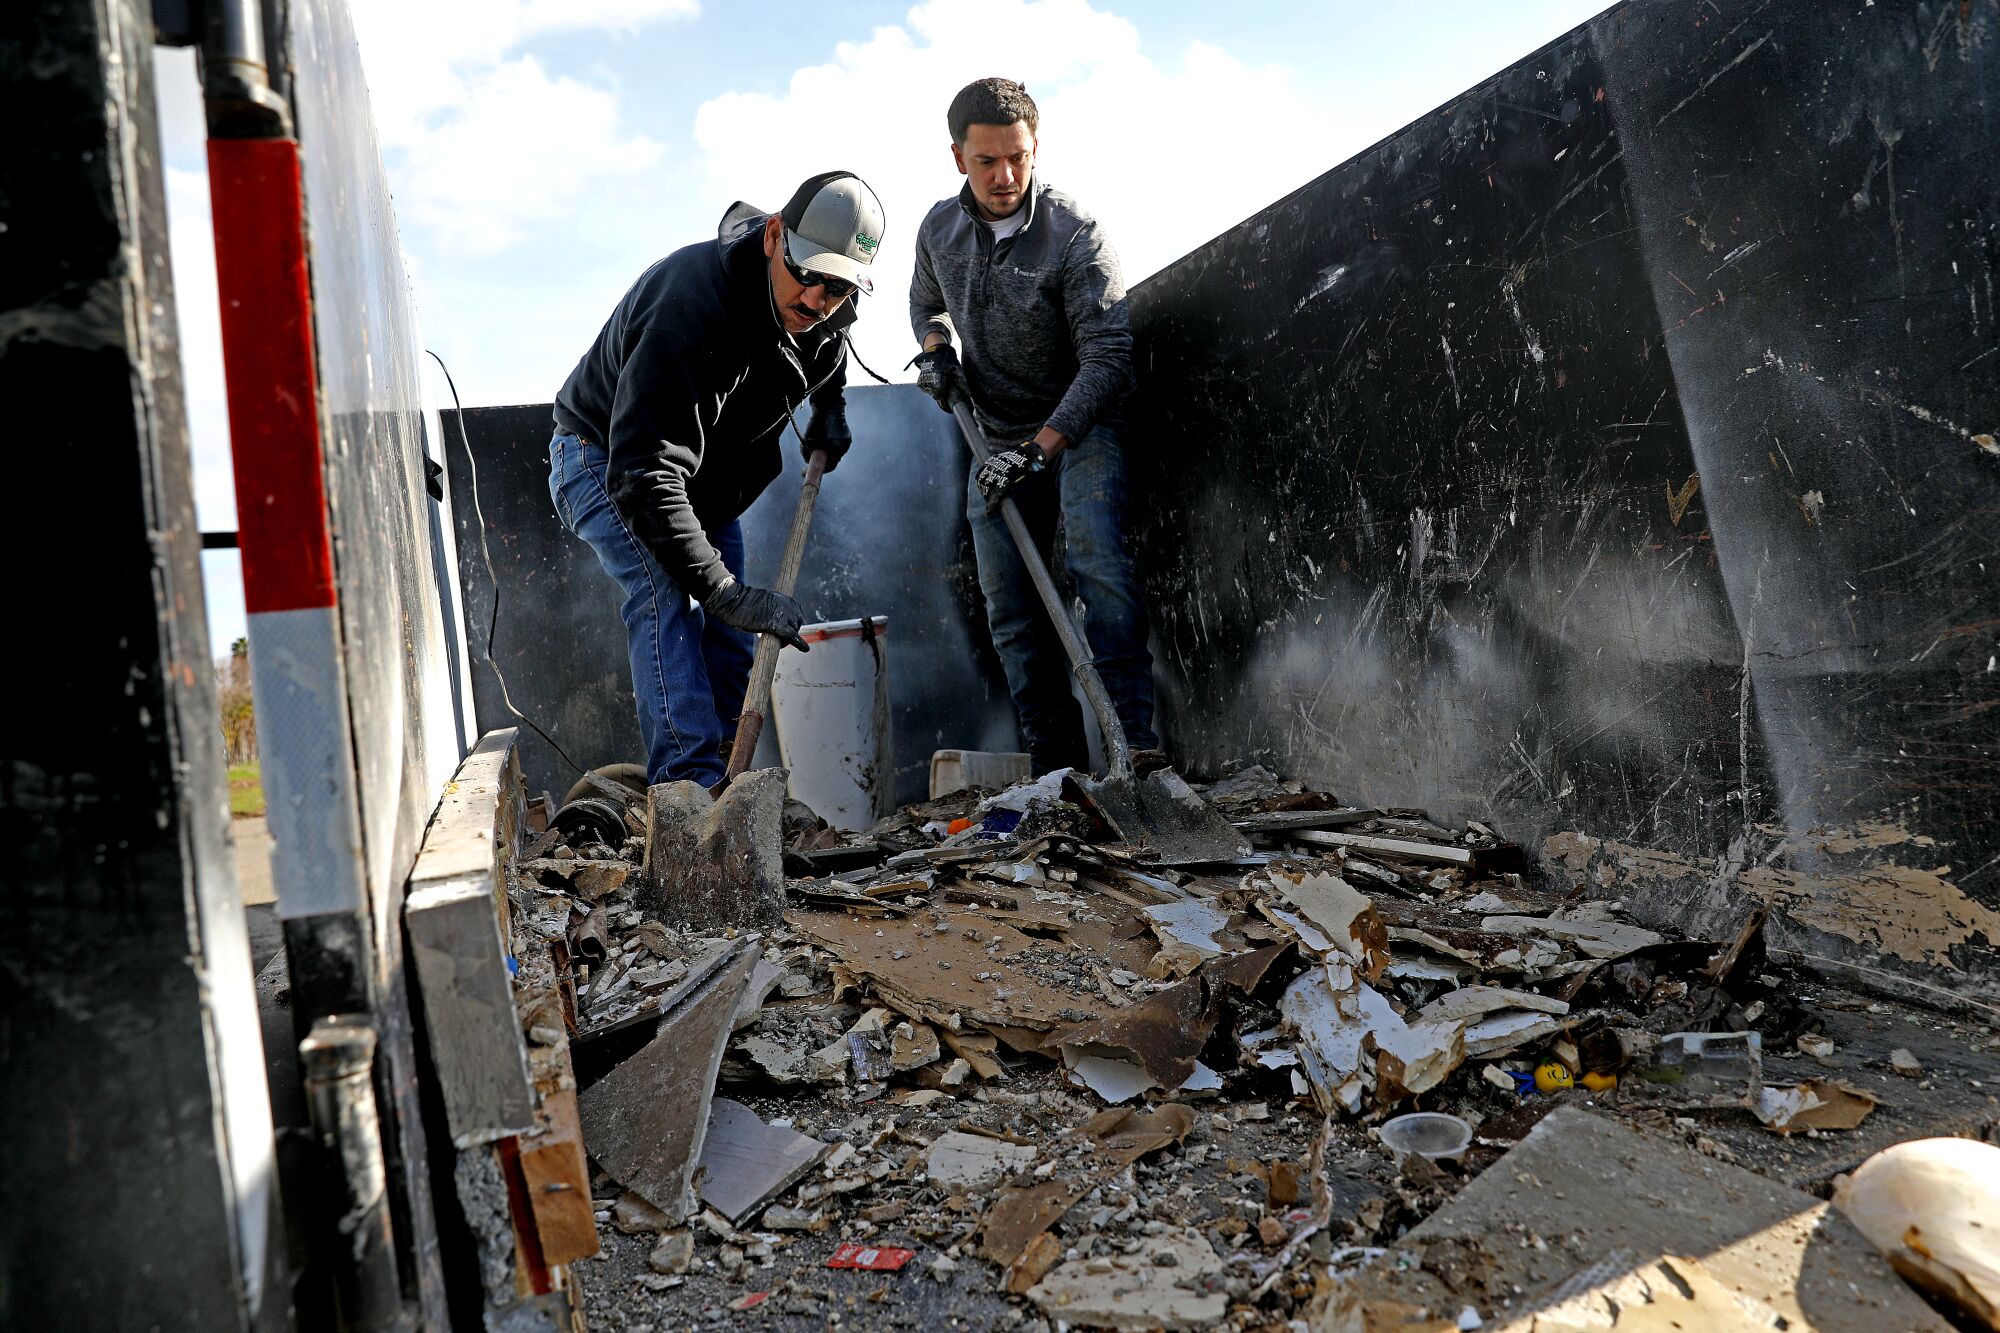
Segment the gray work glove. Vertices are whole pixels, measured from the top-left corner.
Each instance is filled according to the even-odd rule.
[[[1003,500],[1024,480],[1047,469],[1048,461],[1042,449],[1032,439],[1021,444],[990,456],[977,472],[975,482],[985,499],[988,513],[997,510]]]
[[[784,644],[804,652],[810,649],[799,633],[805,619],[803,611],[794,599],[784,594],[748,585],[732,578],[703,601],[704,609],[731,627],[744,632],[771,634]]]
[[[955,352],[949,343],[944,343],[931,350],[919,353],[910,364],[915,365],[919,371],[917,386],[936,401],[942,410],[951,413],[954,395],[964,393],[964,383],[959,362]]]
[[[834,470],[851,446],[852,438],[843,406],[816,409],[801,438],[801,456],[809,465],[812,453],[816,450],[824,451],[826,458],[823,470],[829,473]]]

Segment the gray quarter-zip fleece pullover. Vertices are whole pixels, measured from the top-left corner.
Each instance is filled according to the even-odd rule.
[[[932,208],[918,231],[910,300],[912,328],[920,344],[932,329],[954,338],[977,414],[997,444],[1019,442],[1046,424],[1075,442],[1100,420],[1117,419],[1134,383],[1126,293],[1117,256],[1096,220],[1068,196],[1034,179],[1027,194],[1028,220],[1014,236],[996,244],[991,229],[979,219],[969,188]]]

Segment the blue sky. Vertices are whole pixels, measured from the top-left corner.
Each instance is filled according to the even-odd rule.
[[[904,312],[911,234],[927,205],[957,190],[942,119],[951,91],[977,76],[1020,77],[1042,106],[1040,171],[1099,215],[1135,281],[1582,22],[1603,7],[1594,0],[1435,0],[1416,8],[1350,0],[1268,0],[1234,6],[1188,0],[928,0],[925,4],[786,0],[727,6],[707,0],[351,0],[423,338],[449,362],[467,405],[549,401],[628,283],[660,254],[706,236],[734,198],[775,208],[803,176],[835,165],[860,172],[882,196],[889,219],[873,297],[855,336],[864,359],[895,379],[913,349]],[[162,122],[201,520],[205,528],[234,528],[198,100],[190,56],[160,56]],[[212,643],[219,652],[244,631],[239,572],[232,553],[206,557]],[[436,400],[448,402],[441,379],[426,360]]]

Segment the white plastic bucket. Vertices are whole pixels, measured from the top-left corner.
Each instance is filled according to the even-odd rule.
[[[893,810],[894,776],[886,653],[886,616],[805,625],[801,632],[811,651],[781,650],[773,683],[772,710],[781,761],[790,771],[789,792],[837,828],[859,831]]]

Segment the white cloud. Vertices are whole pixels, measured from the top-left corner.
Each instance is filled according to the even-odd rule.
[[[836,166],[856,171],[878,192],[889,218],[876,287],[854,338],[863,358],[884,374],[901,368],[915,349],[907,324],[906,304],[915,230],[928,208],[962,184],[950,158],[945,112],[953,93],[975,78],[999,75],[1023,81],[1041,109],[1039,172],[1098,216],[1121,255],[1128,282],[1135,282],[1364,145],[1322,135],[1304,155],[1290,127],[1326,121],[1326,108],[1309,103],[1284,67],[1248,65],[1211,44],[1193,43],[1163,61],[1148,55],[1133,23],[1081,0],[931,0],[910,10],[904,25],[879,28],[864,41],[840,43],[828,63],[798,70],[782,95],[731,92],[702,105],[694,129],[711,195],[777,207],[804,176]]]
[[[523,56],[475,77],[463,102],[433,130],[410,143],[397,167],[399,219],[449,237],[452,248],[476,254],[494,254],[542,226],[576,214],[619,177],[644,171],[659,161],[662,147],[642,136],[622,133],[616,95],[563,77],[550,78],[536,58]]]
[[[653,23],[694,18],[698,0],[353,0],[351,10],[368,82],[376,125],[404,225],[430,229],[471,253],[493,254],[540,230],[567,224],[604,184],[647,169],[659,160],[661,147],[624,126],[616,88],[548,74],[539,60],[515,50],[533,38],[582,29],[624,34]]]

